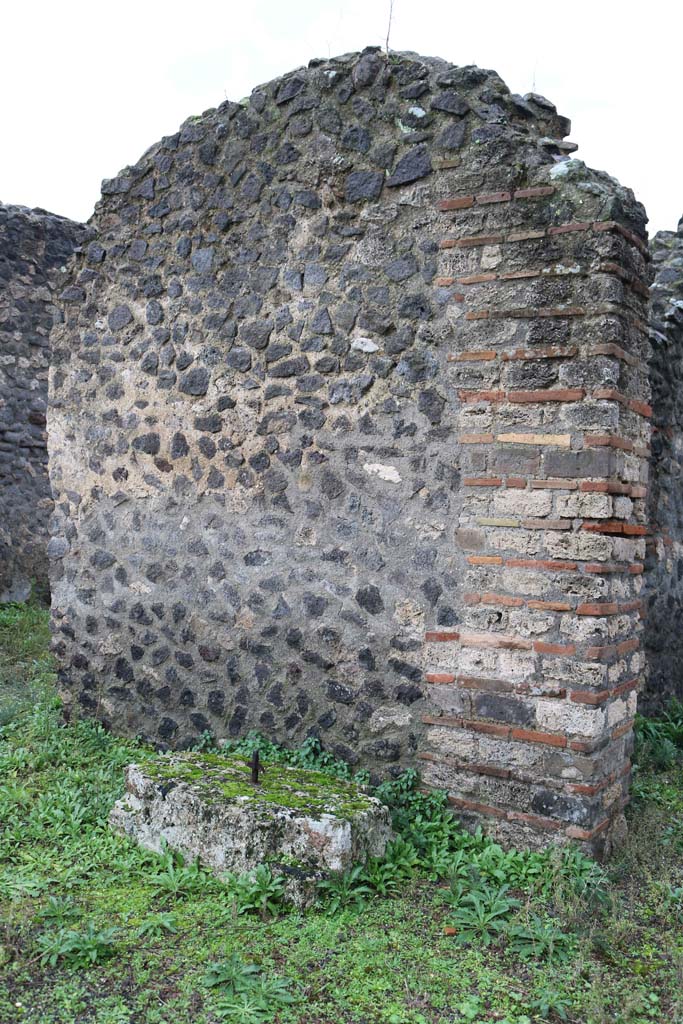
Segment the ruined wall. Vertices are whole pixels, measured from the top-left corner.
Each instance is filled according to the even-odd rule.
[[[520,842],[575,837],[602,843],[623,807],[638,672],[638,596],[644,544],[642,471],[647,435],[643,212],[628,191],[566,157],[569,123],[542,97],[514,97],[494,73],[410,55],[367,53],[313,64],[255,90],[246,105],[227,103],[188,122],[107,183],[93,221],[97,234],[74,272],[51,373],[50,448],[56,507],[52,576],[55,643],[64,694],[76,712],[98,715],[114,728],[177,747],[193,743],[204,730],[223,738],[255,728],[292,745],[315,731],[336,754],[381,772],[419,761],[427,782],[445,786],[464,816],[481,816],[503,838]]]
[[[84,231],[82,226],[44,211],[0,204],[0,602],[26,599],[34,580],[39,593],[47,589],[47,528],[51,508],[45,431],[49,357],[49,333],[56,314],[55,291],[59,291],[61,273]]]
[[[651,291],[650,330],[652,353],[650,368],[653,414],[651,481],[649,501],[652,536],[648,551],[647,568],[647,613],[645,639],[648,667],[648,679],[643,695],[643,709],[655,712],[673,695],[683,700],[683,495],[683,221],[676,232],[659,232],[651,242],[654,278]]]

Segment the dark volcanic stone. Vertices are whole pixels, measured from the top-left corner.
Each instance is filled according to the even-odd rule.
[[[201,396],[207,393],[210,378],[210,374],[208,370],[202,367],[196,367],[181,377],[179,385],[179,390],[184,393],[194,396]]]
[[[356,601],[361,607],[372,615],[376,615],[384,610],[384,604],[379,590],[374,584],[369,584],[359,589],[356,593]]]
[[[380,195],[384,184],[385,176],[382,172],[360,171],[347,174],[345,185],[345,200],[352,203],[367,200],[377,199]]]
[[[452,90],[449,90],[438,94],[432,99],[431,106],[431,110],[441,111],[460,116],[465,115],[469,109],[469,103],[456,92]]]
[[[387,180],[387,185],[391,187],[407,184],[427,176],[433,170],[429,151],[426,146],[416,146],[403,156],[399,161],[391,175]]]

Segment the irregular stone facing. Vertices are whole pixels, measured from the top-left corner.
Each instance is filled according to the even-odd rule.
[[[331,872],[343,871],[357,863],[364,863],[371,857],[381,857],[393,835],[388,808],[352,783],[333,779],[319,772],[276,764],[262,764],[259,784],[251,784],[248,760],[232,755],[178,754],[142,765],[129,765],[126,771],[126,792],[111,811],[110,824],[148,849],[160,852],[165,844],[192,860],[199,858],[203,866],[220,876],[228,872],[245,873],[264,863],[289,877],[291,891],[301,900],[311,889],[310,883]]]
[[[644,211],[613,179],[566,160],[568,124],[543,97],[513,97],[495,73],[412,55],[369,51],[311,65],[254,91],[246,106],[227,103],[192,120],[105,186],[95,216],[96,244],[76,269],[51,376],[51,476],[58,499],[53,619],[65,701],[116,729],[176,747],[189,746],[204,729],[224,738],[255,728],[291,745],[315,732],[334,753],[383,775],[420,760],[429,782],[447,787],[457,808],[483,818],[504,841],[604,840],[623,803],[638,659],[636,606],[644,531],[639,485],[647,434],[643,323]]]
[[[85,227],[44,211],[0,204],[0,602],[27,599],[34,580],[38,592],[47,592],[47,564],[48,522],[52,506],[47,474],[46,421],[49,355],[49,333],[56,315],[55,293],[60,291],[60,277],[74,249],[84,236]]]
[[[652,348],[650,367],[653,414],[653,432],[650,476],[649,511],[652,527],[652,539],[648,546],[647,601],[645,639],[648,667],[647,683],[643,695],[643,708],[651,712],[658,712],[671,696],[683,699],[683,608],[683,453],[680,446],[683,433],[683,366],[681,360],[683,349],[683,219],[675,232],[658,232],[651,242],[653,269],[650,309],[650,337]]]

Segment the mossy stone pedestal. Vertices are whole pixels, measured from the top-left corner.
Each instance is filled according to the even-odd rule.
[[[185,753],[166,756],[145,764],[131,764],[126,771],[126,793],[111,811],[110,824],[149,849],[160,851],[164,843],[218,875],[228,872],[245,873],[265,862],[276,872],[287,874],[300,895],[310,890],[314,881],[330,872],[341,871],[372,856],[381,856],[392,837],[389,810],[353,783],[336,779],[320,772],[273,763],[262,766],[258,785],[251,782],[250,763],[235,755]]]

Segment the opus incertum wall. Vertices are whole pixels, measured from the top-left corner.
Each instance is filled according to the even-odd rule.
[[[683,700],[683,632],[681,628],[683,601],[683,220],[675,232],[658,232],[651,244],[654,275],[651,293],[650,326],[652,352],[650,371],[653,413],[653,427],[649,506],[652,534],[648,554],[646,631],[644,635],[649,677],[643,693],[643,707],[656,712],[673,695]]]
[[[0,204],[0,602],[26,599],[33,583],[39,593],[46,591],[48,574],[46,548],[48,541],[48,522],[52,507],[47,471],[47,454],[45,430],[49,358],[49,335],[57,309],[55,302],[63,270],[85,230],[82,226],[44,211]]]
[[[494,73],[425,58],[367,52],[312,64],[188,122],[105,185],[93,221],[97,234],[75,271],[51,373],[50,447],[58,526],[52,542],[55,643],[65,698],[81,713],[97,715],[113,728],[175,747],[193,743],[205,731],[231,738],[254,728],[292,745],[314,731],[336,754],[380,772],[418,762],[427,784],[446,787],[463,817],[481,819],[504,840],[531,843],[577,838],[603,848],[621,821],[641,656],[638,649],[648,427],[645,214],[630,192],[567,156],[569,123],[541,96],[514,97]]]

